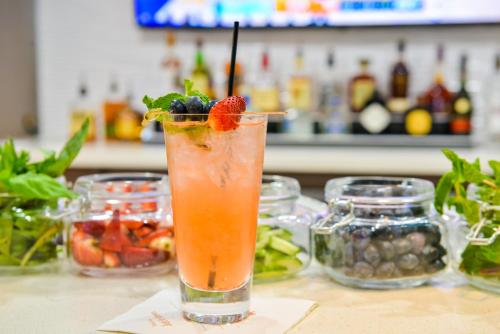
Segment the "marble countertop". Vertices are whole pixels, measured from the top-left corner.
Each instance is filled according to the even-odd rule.
[[[277,296],[312,299],[320,306],[288,333],[293,334],[345,333],[424,334],[452,333],[457,334],[491,334],[500,333],[500,295],[484,292],[463,284],[461,280],[454,276],[447,280],[440,279],[427,286],[412,289],[380,291],[358,290],[340,286],[328,279],[318,267],[313,266],[299,277],[285,281],[254,286],[253,294],[261,296]],[[55,334],[80,333],[93,333],[100,324],[128,310],[133,306],[143,301],[162,289],[172,288],[177,289],[177,277],[173,274],[152,278],[99,279],[74,276],[68,273],[27,276],[0,276],[0,332],[12,334],[47,333]]]

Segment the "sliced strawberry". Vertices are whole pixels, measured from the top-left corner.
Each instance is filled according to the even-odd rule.
[[[123,235],[121,232],[119,216],[118,210],[115,210],[113,214],[113,218],[107,225],[101,239],[100,244],[101,249],[113,252],[120,252],[122,247],[122,241]]]
[[[144,226],[138,229],[133,231],[134,234],[140,239],[145,237],[151,233],[152,231],[153,233],[153,229],[147,226]]]
[[[73,258],[80,264],[86,266],[100,266],[103,261],[103,251],[97,247],[97,240],[89,235],[74,235],[72,241],[72,250]]]
[[[172,237],[173,233],[171,229],[169,228],[159,228],[158,230],[150,234],[145,238],[139,241],[138,245],[144,247],[148,247],[154,239],[164,237]]]
[[[172,237],[164,236],[160,236],[162,237],[157,237],[152,240],[149,244],[149,248],[169,253],[169,254],[173,254],[174,250],[174,240]]]
[[[121,220],[121,224],[128,228],[130,230],[135,230],[140,228],[144,225],[143,221],[137,220]]]
[[[155,257],[155,252],[151,249],[139,247],[124,247],[121,253],[122,260],[125,265],[129,267],[143,266],[147,266],[154,263]]]
[[[105,251],[103,259],[105,267],[112,268],[120,267],[121,266],[121,262],[119,257],[116,253],[110,252]]]
[[[217,131],[226,131],[233,130],[237,128],[239,124],[240,116],[238,116],[246,110],[246,104],[244,98],[240,96],[231,96],[219,101],[214,105],[210,111],[209,115],[208,122],[211,128]]]
[[[104,233],[105,229],[105,222],[103,221],[83,221],[81,222],[76,222],[75,221],[74,226],[78,229],[95,237],[99,237]]]

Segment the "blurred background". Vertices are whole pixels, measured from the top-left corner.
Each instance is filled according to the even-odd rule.
[[[196,87],[214,99],[225,97],[232,25],[238,19],[241,25],[235,90],[247,99],[249,109],[255,111],[288,111],[287,117],[270,121],[265,167],[266,172],[297,176],[307,191],[319,196],[325,180],[337,175],[396,175],[419,176],[434,180],[449,167],[438,148],[452,147],[468,158],[498,159],[500,154],[500,5],[497,0],[190,0],[0,0],[0,138],[19,137],[19,145],[35,152],[37,147],[57,148],[89,116],[94,126],[88,142],[68,178],[91,172],[140,170],[166,171],[161,128],[154,124],[144,130],[139,125],[145,108],[141,101],[144,93],[156,97],[171,91],[183,91],[183,78],[193,79]]]

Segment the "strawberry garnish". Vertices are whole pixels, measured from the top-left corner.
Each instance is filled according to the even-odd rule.
[[[240,96],[230,96],[216,103],[211,109],[209,114],[208,123],[213,130],[220,131],[227,131],[236,129],[239,125],[240,115],[242,113],[246,110],[246,104],[244,98]]]

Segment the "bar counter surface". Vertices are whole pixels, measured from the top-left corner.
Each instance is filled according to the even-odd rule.
[[[323,146],[277,146],[267,145],[265,153],[264,169],[266,173],[285,173],[363,175],[420,175],[439,176],[450,169],[450,164],[442,154],[439,148],[433,147],[426,148],[418,147],[345,147],[337,146],[333,147]],[[163,145],[147,145],[139,143],[90,143],[86,144],[73,164],[71,168],[94,170],[124,170],[157,171],[166,170],[165,150]],[[471,160],[478,157],[483,161],[500,158],[500,142],[489,142],[473,148],[467,148],[455,149],[459,155]],[[26,149],[36,156],[41,154],[38,148],[59,149],[62,142],[31,140],[16,140],[17,147]]]
[[[254,286],[253,295],[312,299],[320,305],[307,317],[287,333],[294,334],[318,334],[322,333],[349,334],[355,333],[408,334],[495,334],[500,333],[500,295],[484,292],[466,285],[458,277],[453,276],[447,280],[440,278],[431,285],[413,289],[378,291],[349,289],[336,284],[328,279],[317,266],[313,266],[299,277],[285,281]],[[178,278],[173,274],[152,278],[104,279],[87,278],[66,273],[26,276],[0,276],[0,332],[11,334],[46,333],[54,334],[81,333],[94,333],[96,328],[104,322],[111,319],[150,297],[161,289],[178,288]]]

